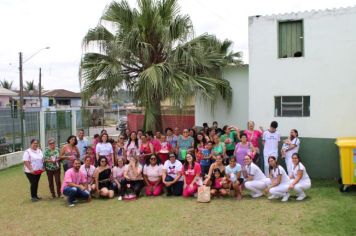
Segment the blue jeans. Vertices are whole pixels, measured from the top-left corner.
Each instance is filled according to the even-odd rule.
[[[89,192],[88,190],[84,190],[84,191],[77,187],[72,187],[68,186],[64,188],[63,193],[64,195],[68,197],[68,203],[72,205],[76,198],[81,198],[87,200],[90,196]]]
[[[182,195],[183,189],[183,185],[184,185],[183,181],[178,181],[172,185],[168,187],[166,187],[167,191],[168,194],[178,196]],[[171,176],[167,175],[165,179],[166,182],[172,182],[174,180]]]

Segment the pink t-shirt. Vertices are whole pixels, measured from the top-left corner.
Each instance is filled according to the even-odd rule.
[[[155,182],[159,180],[162,175],[162,165],[154,165],[156,166],[149,165],[145,165],[143,172],[145,176],[146,174],[148,179],[148,180],[152,182]]]
[[[183,172],[183,176],[185,176],[186,184],[189,185],[194,179],[196,175],[200,175],[201,171],[201,169],[200,165],[196,162],[195,161],[194,167],[193,169],[189,169],[185,170],[184,165],[182,168]]]
[[[87,183],[91,183],[92,182],[95,169],[96,168],[92,165],[91,164],[89,168],[84,167],[86,166],[85,165],[86,164],[81,165],[80,170],[80,172],[82,172],[86,177]]]
[[[113,178],[114,178],[119,181],[123,179],[124,178],[124,174],[125,166],[122,166],[121,168],[117,166],[116,165],[113,169],[112,174],[113,174]]]
[[[63,192],[64,188],[68,186],[69,183],[79,184],[83,184],[87,182],[86,177],[82,172],[78,170],[78,172],[74,171],[74,168],[69,168],[65,173],[65,174],[61,190],[63,194]]]
[[[247,141],[252,143],[253,146],[258,148],[259,146],[258,140],[262,137],[262,132],[258,130],[254,130],[253,132],[249,130],[245,130],[244,132],[247,136]]]

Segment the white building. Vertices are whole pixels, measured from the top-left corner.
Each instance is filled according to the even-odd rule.
[[[312,177],[339,177],[339,160],[337,147],[334,143],[336,138],[342,136],[356,136],[356,7],[317,11],[311,11],[287,14],[264,16],[249,16],[249,46],[248,99],[241,101],[234,100],[233,109],[240,104],[248,103],[248,116],[233,112],[233,117],[226,119],[226,115],[220,115],[221,119],[217,119],[220,124],[230,123],[232,119],[243,123],[249,120],[254,120],[257,126],[268,128],[271,121],[276,120],[279,124],[279,130],[283,136],[288,136],[290,129],[294,128],[298,130],[302,141],[300,152],[304,158]],[[202,117],[208,117],[210,113],[202,113],[199,108],[196,113],[196,121],[201,123]],[[244,79],[237,73],[227,78],[230,82]],[[234,91],[234,96],[240,96],[240,88],[231,82]],[[219,114],[225,109],[220,107]]]

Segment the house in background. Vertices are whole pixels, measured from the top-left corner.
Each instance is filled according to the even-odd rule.
[[[9,107],[11,103],[11,99],[12,97],[16,97],[17,95],[17,93],[7,89],[0,87],[0,108],[4,108]]]
[[[224,77],[229,80],[233,90],[233,100],[231,116],[223,102],[218,102],[215,118],[220,125],[229,124],[244,124],[240,128],[245,129],[247,120],[255,121],[256,127],[261,126],[268,128],[271,121],[276,120],[279,124],[278,129],[284,137],[289,136],[290,129],[297,129],[301,138],[300,154],[312,177],[333,178],[338,178],[340,174],[338,149],[334,142],[337,137],[348,136],[356,136],[356,45],[356,7],[333,9],[264,16],[249,16],[249,65],[248,72],[244,75],[236,71],[231,74],[224,73]],[[211,113],[199,108],[197,102],[195,115],[197,125],[209,120]],[[242,108],[243,104],[248,104],[248,109],[243,109],[241,113],[236,111]],[[238,81],[246,81],[242,85]]]
[[[44,91],[42,95],[43,98],[42,102],[42,106],[46,108],[51,107],[61,108],[80,107],[82,106],[81,94],[80,93],[76,93],[68,90],[60,89],[56,89],[54,90]]]

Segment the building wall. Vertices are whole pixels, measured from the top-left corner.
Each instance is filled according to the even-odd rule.
[[[195,115],[195,124],[201,126],[206,121],[210,127],[213,121],[217,121],[221,127],[226,124],[231,125],[235,125],[239,127],[245,127],[248,119],[248,94],[249,90],[248,88],[249,84],[248,77],[248,66],[244,66],[242,67],[228,68],[224,70],[223,74],[223,78],[229,81],[230,85],[233,89],[233,93],[232,104],[230,111],[225,103],[221,98],[217,98],[216,104],[213,110],[212,110],[210,105],[202,99],[196,96]]]
[[[79,98],[72,98],[71,101],[71,107],[79,107],[83,104],[81,104],[81,99]]]
[[[356,96],[356,29],[356,7],[353,8],[295,13],[291,14],[254,17],[249,17],[249,51],[250,55],[249,88],[249,118],[256,121],[256,125],[263,125],[266,129],[272,120],[278,121],[282,136],[287,136],[291,128],[297,128],[301,137],[301,144],[300,153],[305,164],[312,177],[331,178],[338,178],[340,174],[338,149],[335,143],[335,138],[342,136],[356,136],[356,110],[355,106]],[[278,22],[288,20],[299,20],[303,19],[304,37],[304,56],[297,58],[278,58]],[[274,96],[299,96],[303,95],[310,96],[310,117],[274,117]]]
[[[5,108],[8,103],[9,105],[9,97],[7,96],[0,96],[0,107],[4,108],[4,106]]]
[[[279,124],[279,129],[283,135],[287,135],[291,128],[297,128],[303,137],[326,138],[335,138],[341,136],[354,136],[356,132],[356,68],[355,64],[356,58],[356,7],[352,8],[280,15],[256,17],[249,17],[249,43],[250,63],[249,80],[250,84],[249,91],[249,118],[255,120],[257,124],[267,127],[272,120],[277,120]],[[304,57],[296,58],[278,58],[278,21],[287,20],[300,20],[304,20]],[[311,102],[310,107],[310,117],[283,118],[274,116],[274,96],[281,95],[310,95]]]

